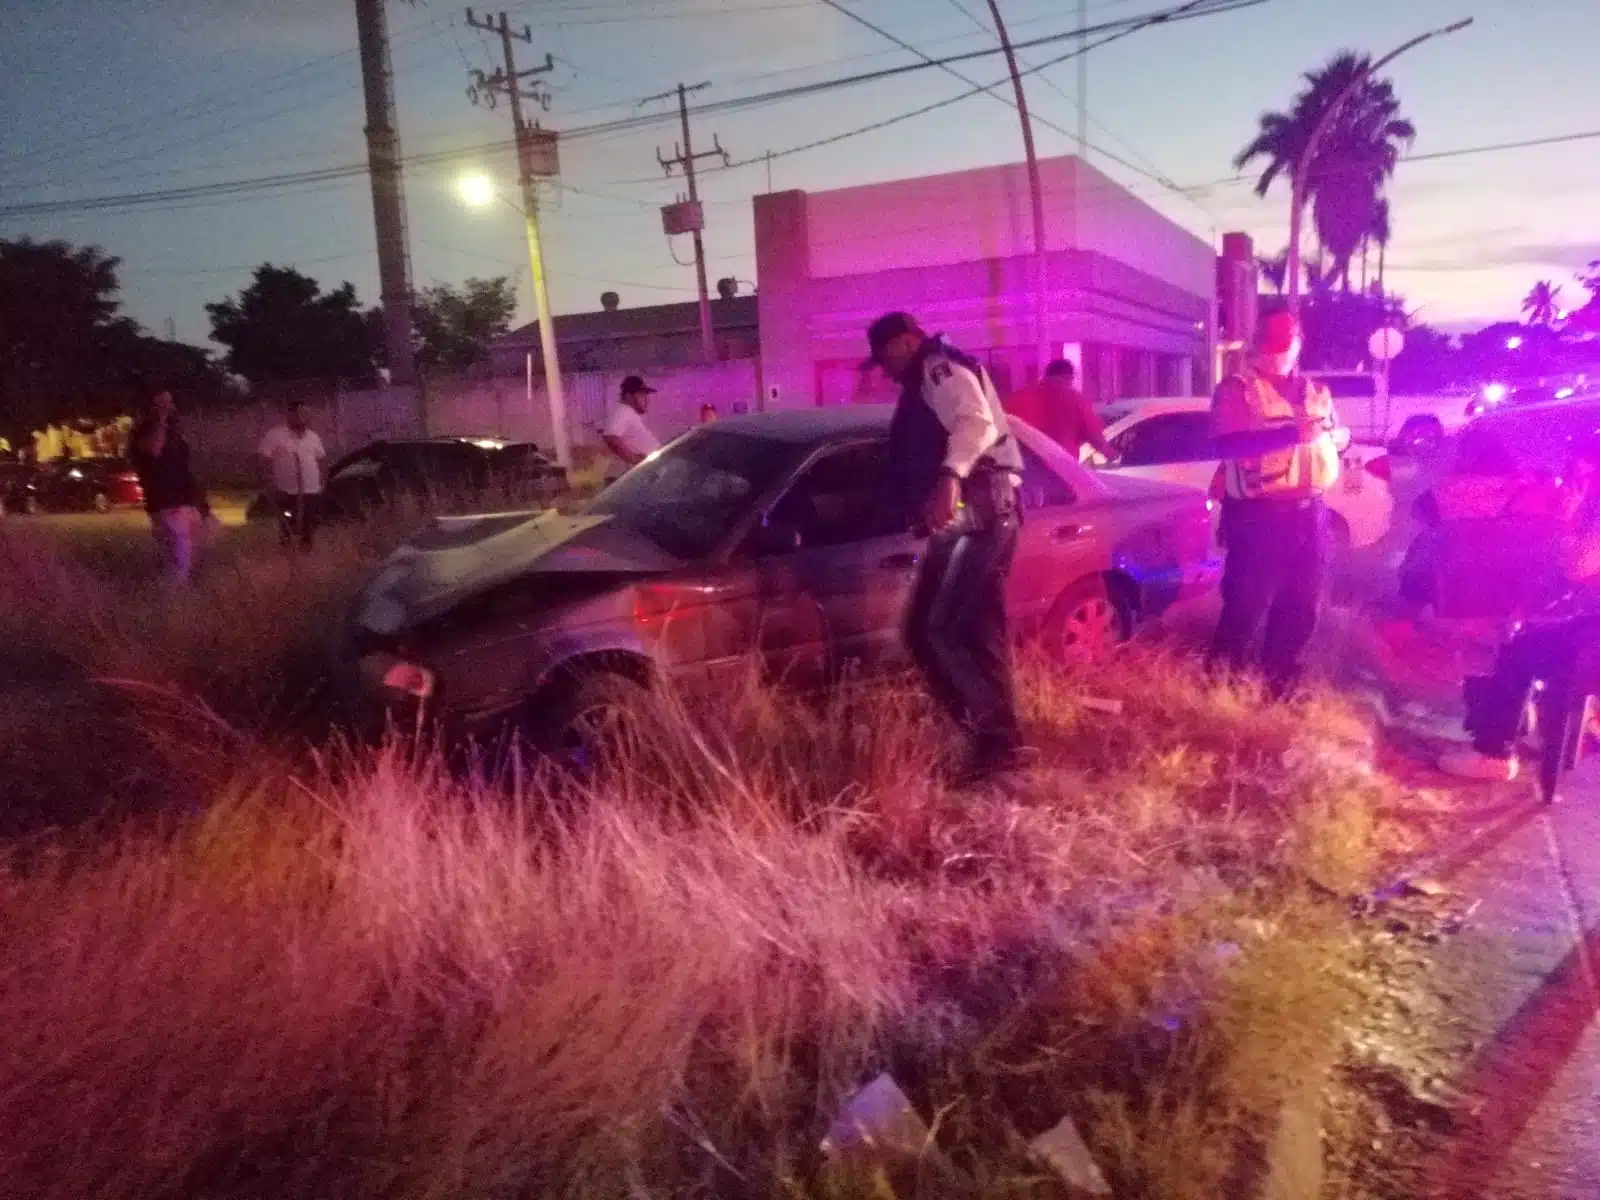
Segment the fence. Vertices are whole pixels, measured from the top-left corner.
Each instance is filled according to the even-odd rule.
[[[377,439],[434,436],[469,436],[532,441],[547,448],[554,445],[543,378],[534,378],[531,393],[525,379],[434,379],[421,389],[383,388],[363,391],[313,390],[298,394],[310,408],[310,419],[334,459]],[[757,363],[748,359],[715,364],[665,369],[647,376],[658,390],[646,421],[663,441],[692,426],[702,404],[713,404],[721,414],[758,409],[760,392]],[[282,421],[282,403],[266,400],[220,410],[185,413],[183,425],[203,474],[219,482],[252,482],[257,476],[254,453],[265,431]],[[563,378],[571,439],[575,446],[597,445],[601,427],[616,400],[625,371],[572,373]]]

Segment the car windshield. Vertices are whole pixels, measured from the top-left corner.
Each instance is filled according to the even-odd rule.
[[[347,460],[337,465],[331,474],[330,481],[341,481],[362,478],[371,478],[378,475],[383,465],[380,457],[370,454],[362,454]]]
[[[1462,433],[1454,470],[1467,474],[1500,474],[1523,468],[1551,471],[1560,470],[1574,441],[1600,434],[1600,406],[1593,403],[1544,405],[1512,416],[1475,422]]]
[[[769,439],[707,428],[687,434],[628,472],[587,506],[589,514],[610,516],[638,531],[673,556],[687,561],[705,556],[728,534],[755,498],[799,458],[799,448]]]

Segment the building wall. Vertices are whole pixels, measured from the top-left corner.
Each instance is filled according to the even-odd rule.
[[[868,323],[883,312],[901,307],[918,315],[926,328],[985,358],[1003,391],[1037,376],[1031,214],[1026,169],[1015,165],[815,194],[794,192],[756,197],[756,234],[763,365],[767,394],[776,386],[783,403],[834,403],[867,385],[855,379]],[[1047,216],[1049,335],[1053,353],[1084,359],[1086,380],[1101,398],[1159,392],[1177,384],[1204,385],[1215,267],[1211,247],[1170,222],[1102,174],[1071,157],[1040,163]]]
[[[471,436],[533,441],[546,448],[553,445],[543,378],[538,376],[530,399],[525,382],[514,378],[431,380],[424,409],[413,390],[398,388],[352,391],[327,390],[306,396],[313,426],[322,436],[333,459],[378,439],[429,436]],[[759,400],[758,371],[752,359],[650,372],[650,379],[659,390],[646,422],[664,440],[686,430],[698,417],[700,405],[711,402],[725,416],[741,405],[753,412]],[[263,433],[283,420],[283,407],[276,402],[259,402],[212,412],[188,412],[182,415],[202,476],[214,480],[250,482],[256,480],[255,452]],[[624,372],[573,372],[562,377],[574,446],[598,445],[600,429],[618,395]]]

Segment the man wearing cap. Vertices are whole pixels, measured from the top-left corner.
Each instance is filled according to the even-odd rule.
[[[1334,437],[1336,419],[1329,391],[1298,372],[1302,338],[1298,320],[1288,311],[1269,314],[1258,325],[1253,363],[1220,383],[1212,404],[1214,435],[1224,464],[1225,492],[1222,527],[1227,559],[1222,586],[1223,609],[1208,658],[1237,670],[1258,663],[1275,698],[1285,698],[1297,686],[1319,614],[1332,550],[1324,496],[1339,478],[1340,460]],[[1258,659],[1254,654],[1258,633],[1263,638]]]
[[[643,416],[648,409],[649,398],[657,390],[649,386],[639,375],[629,375],[622,382],[619,403],[607,420],[602,432],[602,440],[613,456],[621,462],[624,470],[631,468],[659,449],[660,443],[644,422]]]
[[[971,756],[960,781],[975,785],[1018,766],[1022,747],[1012,674],[1004,589],[1016,552],[1021,519],[1017,488],[1023,461],[987,372],[978,362],[936,338],[925,335],[911,316],[896,312],[882,317],[869,328],[870,361],[902,386],[889,434],[892,501],[931,536],[906,610],[905,631],[908,649],[925,677],[936,701],[972,737]]]

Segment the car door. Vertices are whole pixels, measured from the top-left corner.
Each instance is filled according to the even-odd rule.
[[[1038,626],[1062,592],[1079,580],[1104,571],[1109,566],[1104,534],[1093,508],[1084,504],[1067,478],[1053,468],[1027,442],[1019,440],[1024,465],[1020,493],[1023,518],[1016,560],[1007,586],[1008,611],[1018,628],[1025,631]]]
[[[830,679],[851,668],[875,668],[900,659],[900,621],[922,551],[922,542],[911,533],[897,506],[886,503],[887,457],[883,439],[869,439],[829,448],[815,456],[767,511],[752,538],[751,562],[757,599],[757,642],[771,673],[806,684]]]

